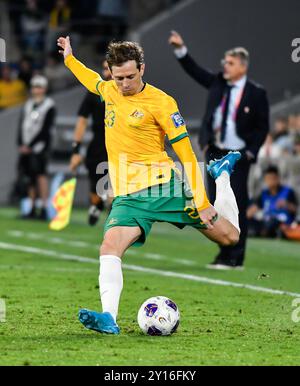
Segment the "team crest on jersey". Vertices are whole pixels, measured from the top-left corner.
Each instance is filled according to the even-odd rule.
[[[144,117],[144,113],[140,111],[136,110],[129,116],[133,118],[142,119]]]
[[[177,112],[173,114],[172,113],[171,117],[173,121],[175,128],[178,128],[185,125],[185,122],[183,118],[179,112]]]

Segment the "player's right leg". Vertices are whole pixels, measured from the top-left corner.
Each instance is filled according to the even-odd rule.
[[[84,309],[79,311],[79,320],[83,323],[86,328],[105,333],[115,334],[119,334],[119,328],[116,322],[120,298],[123,286],[122,263],[121,259],[126,251],[134,242],[140,238],[142,232],[139,227],[127,227],[119,226],[108,229],[106,233],[100,249],[100,266],[99,283],[100,295],[102,306],[102,313],[91,311]]]
[[[226,156],[219,160],[211,161],[208,167],[208,173],[215,179],[216,185],[216,200],[214,205],[219,217],[217,221],[215,222],[213,230],[202,230],[202,233],[212,240],[223,246],[233,246],[238,242],[240,233],[239,222],[239,213],[236,199],[230,184],[230,176],[236,163],[241,157],[240,152],[229,152]]]
[[[219,215],[217,220],[214,224],[214,228],[212,230],[204,229],[199,229],[201,232],[203,234],[212,241],[222,246],[232,246],[236,245],[239,240],[239,236],[240,232],[234,227],[230,221]]]

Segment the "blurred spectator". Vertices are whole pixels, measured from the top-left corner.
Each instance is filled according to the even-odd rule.
[[[262,192],[257,200],[248,208],[247,215],[249,222],[250,234],[257,236],[268,237],[276,237],[280,235],[280,227],[282,224],[289,225],[295,221],[297,210],[297,199],[294,190],[287,186],[281,184],[278,168],[274,166],[270,166],[264,173],[264,180],[266,187]]]
[[[95,18],[96,11],[95,11],[97,7],[96,2],[97,4],[97,0],[89,0],[88,2],[85,0],[72,0],[72,15],[71,13],[72,24],[77,21],[84,22],[90,21],[91,19]]]
[[[297,134],[295,138],[294,147],[294,153],[297,158],[299,158],[299,162],[300,160],[300,134]]]
[[[128,0],[98,0],[98,15],[104,17],[108,17],[122,21],[126,20],[128,11]]]
[[[56,41],[59,36],[67,35],[70,29],[71,13],[71,9],[68,5],[67,0],[57,0],[53,8],[50,13],[50,17],[49,21],[47,39],[47,46],[46,48],[47,52],[53,52],[56,48]]]
[[[0,110],[6,108],[12,107],[22,103],[26,100],[27,96],[26,85],[22,80],[14,78],[10,69],[9,65],[3,65],[1,70],[0,87]]]
[[[26,7],[25,11],[21,17],[21,21],[22,43],[25,55],[26,55],[35,60],[38,61],[40,60],[43,54],[44,46],[44,38],[46,27],[46,21],[44,13],[38,8],[38,4],[36,0],[26,0]]]
[[[296,117],[295,122],[294,133],[296,134],[300,134],[300,114],[297,114]]]
[[[280,146],[275,143],[274,144],[273,138],[271,134],[269,134],[266,139],[266,140],[264,144],[260,150],[258,154],[258,159],[270,159],[268,160],[278,159],[282,154],[282,150]]]
[[[297,123],[297,115],[295,114],[290,114],[288,117],[288,126],[289,132],[293,133],[296,129]]]
[[[133,22],[132,25],[138,25],[147,20],[153,17],[163,10],[168,9],[168,10],[180,0],[150,0],[152,1],[146,0],[130,0],[130,18]]]
[[[75,79],[72,74],[65,66],[63,62],[61,62],[59,55],[55,52],[48,54],[46,66],[44,72],[44,73],[48,80],[49,84],[49,92],[54,92],[62,90],[71,85],[75,83]]]
[[[14,33],[19,41],[19,45],[21,43],[20,38],[22,33],[21,26],[21,18],[22,14],[24,11],[24,5],[25,1],[23,0],[15,0],[13,1],[8,1],[7,4],[9,15],[10,21],[12,25]]]
[[[22,80],[26,85],[29,90],[30,85],[30,81],[33,75],[32,60],[31,62],[30,58],[24,57],[20,60],[19,64],[19,68],[18,79]]]
[[[122,39],[126,32],[127,27],[128,23],[128,0],[98,0],[96,7],[97,7],[96,11],[101,29],[97,32],[102,34],[103,42],[99,44],[98,51],[104,51],[109,40],[116,39]]]
[[[287,118],[283,117],[279,117],[281,118],[277,118],[274,125],[274,129],[272,134],[273,136],[273,140],[274,144],[280,147],[283,153],[287,154],[291,154],[293,150],[293,139],[291,134],[289,131],[288,122]]]
[[[47,177],[47,162],[50,145],[51,129],[54,123],[55,115],[55,105],[53,100],[46,96],[48,82],[44,76],[36,75],[31,79],[31,97],[26,103],[23,108],[20,119],[17,142],[19,147],[18,180],[28,180],[27,192],[32,204],[31,210],[26,217],[31,218],[37,217],[36,212],[36,198],[42,199],[42,208],[38,217],[43,220],[47,219],[48,184]]]

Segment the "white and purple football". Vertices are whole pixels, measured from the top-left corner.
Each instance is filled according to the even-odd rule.
[[[158,296],[150,298],[144,302],[140,308],[139,312],[137,317],[138,323],[141,329],[145,334],[153,336],[164,336],[173,334],[177,329],[179,325],[180,317],[180,313],[178,308],[175,302],[168,298],[163,296]]]

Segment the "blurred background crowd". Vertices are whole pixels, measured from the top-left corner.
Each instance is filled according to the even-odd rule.
[[[71,35],[73,47],[80,49],[83,54],[92,52],[92,58],[97,55],[102,56],[109,41],[122,39],[126,34],[131,24],[138,25],[146,18],[155,14],[163,9],[171,6],[177,2],[176,0],[153,1],[105,0],[91,0],[87,1],[79,0],[52,0],[48,1],[30,0],[17,0],[12,2],[0,1],[1,13],[1,36],[9,36],[8,43],[10,48],[9,63],[1,65],[1,80],[0,109],[14,106],[24,102],[28,94],[30,79],[34,74],[43,73],[48,79],[50,93],[64,89],[70,85],[74,85],[75,81],[63,64],[56,48],[56,41],[59,36]]]

